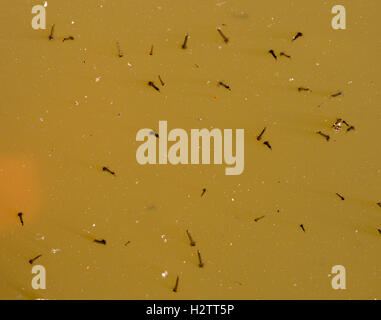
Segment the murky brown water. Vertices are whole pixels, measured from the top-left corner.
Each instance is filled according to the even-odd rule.
[[[381,225],[381,154],[379,144],[381,130],[380,79],[379,0],[341,1],[347,9],[347,30],[333,30],[331,26],[331,8],[337,1],[223,1],[89,1],[47,1],[47,30],[32,30],[32,6],[44,2],[24,0],[11,3],[3,1],[0,6],[1,124],[0,185],[0,298],[15,299],[265,299],[325,298],[330,299],[381,299],[381,235],[377,230]],[[245,170],[241,176],[225,176],[224,165],[138,165],[135,158],[137,131],[142,128],[158,129],[159,120],[167,120],[169,129],[218,128],[245,128]],[[43,254],[34,264],[44,265],[47,273],[47,289],[35,291],[31,286],[32,274],[28,259]],[[329,274],[333,265],[344,265],[347,272],[347,290],[332,290]],[[338,117],[346,120],[356,130],[335,132],[332,126]],[[277,61],[268,53],[269,49],[286,52],[292,59],[279,55]],[[190,247],[186,233],[189,228],[197,247]],[[230,41],[226,44],[216,30],[219,25]],[[146,85],[151,80],[160,86],[160,94]],[[48,41],[51,24],[55,24],[55,40]],[[205,267],[198,268],[197,248],[201,253]],[[260,143],[255,139],[264,126],[268,127]],[[186,33],[190,35],[186,50],[180,49]],[[180,279],[178,293],[172,293],[177,274]],[[218,80],[228,83],[232,91],[217,86]],[[330,135],[330,142],[315,133],[319,130]],[[103,165],[116,172],[115,176],[102,171]],[[107,245],[93,243],[94,238],[107,240]],[[20,225],[17,212],[23,212],[24,226]],[[303,32],[303,37],[291,42],[297,31]],[[117,40],[125,56],[118,58]],[[341,90],[344,94],[333,99],[328,96]],[[309,87],[311,92],[298,92],[297,87]],[[263,145],[263,141],[270,141],[272,151]],[[74,41],[61,41],[67,36],[74,36]],[[158,75],[162,77],[165,87],[159,85]],[[335,193],[345,196],[343,202]],[[153,56],[148,55],[153,44]]]

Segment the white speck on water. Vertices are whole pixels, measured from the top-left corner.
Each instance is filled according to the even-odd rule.
[[[164,278],[168,275],[168,271],[166,270],[160,275]]]
[[[224,2],[220,2],[216,3],[216,6],[221,6],[227,3],[227,1],[222,1]]]
[[[58,252],[62,250],[58,248],[56,249],[52,248],[51,251],[53,254],[57,253]]]
[[[289,82],[295,81],[294,80],[294,78],[292,76],[290,79],[289,77]]]
[[[44,7],[46,8],[48,4],[46,0],[44,3]]]
[[[161,236],[162,240],[163,238],[164,243],[167,243],[167,239],[165,237],[167,236],[164,234],[162,235]]]
[[[38,233],[37,235],[36,233],[36,240],[45,240],[45,236],[42,235]]]

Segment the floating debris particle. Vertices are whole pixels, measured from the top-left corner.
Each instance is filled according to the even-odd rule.
[[[36,260],[42,256],[42,254],[40,254],[35,257],[29,260],[29,263],[32,264],[36,261],[34,260]]]
[[[184,40],[184,41],[181,47],[183,49],[187,49],[187,43],[189,36],[190,35],[186,34]]]
[[[201,197],[205,194],[206,190],[206,188],[203,188],[202,190]]]
[[[229,42],[229,40],[224,34],[221,29],[221,28],[218,27],[217,30],[223,39],[224,42],[227,43]]]
[[[177,276],[175,285],[173,289],[172,290],[173,292],[177,292],[178,290],[179,280],[179,276]]]
[[[110,173],[110,174],[115,175],[115,172],[110,170],[110,169],[104,166],[102,169],[102,171],[104,171]]]
[[[303,33],[299,32],[293,37],[292,41],[294,41],[300,37],[303,36]]]
[[[151,57],[153,54],[153,45],[151,45],[151,48],[149,54]]]
[[[355,128],[352,124],[349,128],[347,128],[346,132],[348,132],[352,130],[355,130]]]
[[[276,61],[277,59],[277,57],[274,51],[274,49],[273,51],[272,49],[267,52],[269,53],[273,56]]]
[[[160,89],[155,85],[153,81],[149,81],[148,84],[150,86],[154,88],[155,90],[160,92]]]
[[[196,243],[193,239],[189,231],[190,230],[186,230],[187,235],[189,239],[190,243],[191,246],[195,246],[196,244]]]
[[[25,225],[24,224],[23,218],[23,214],[24,213],[20,212],[19,211],[18,216],[20,220],[21,226]]]
[[[326,134],[322,133],[324,132],[319,131],[317,132],[316,133],[322,136],[328,141],[330,140],[330,136]]]
[[[255,218],[254,221],[257,222],[265,217],[266,216],[262,216]]]
[[[132,242],[130,240],[128,241],[123,245],[126,246]]]
[[[338,118],[334,124],[331,126],[333,127],[335,131],[337,131],[341,130],[342,126],[342,124],[345,124],[348,128],[349,126],[349,124],[344,120],[340,118]]]
[[[300,228],[304,231],[302,232],[305,232],[305,229],[303,224],[300,224]]]
[[[377,206],[381,207],[381,202],[380,202],[376,204],[379,205]]]
[[[345,200],[345,198],[341,195],[338,193],[335,194],[342,200]]]
[[[257,136],[257,140],[260,141],[263,135],[266,130],[266,127],[264,127],[260,134]]]
[[[266,141],[262,143],[268,147],[268,148],[272,150],[272,148],[269,142],[267,141]]]
[[[312,91],[308,88],[304,87],[299,87],[298,90],[299,92],[303,91],[307,91],[310,92]]]
[[[104,239],[98,240],[100,239],[94,239],[94,242],[100,244],[106,245],[106,240]]]

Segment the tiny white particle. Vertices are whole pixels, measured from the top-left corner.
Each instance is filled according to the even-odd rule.
[[[216,6],[221,6],[227,3],[227,1],[223,1],[223,2],[216,3]]]

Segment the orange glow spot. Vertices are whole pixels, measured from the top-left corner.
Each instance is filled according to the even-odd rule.
[[[14,226],[21,225],[19,218],[17,215],[19,211],[23,213],[24,226],[28,224],[36,214],[40,203],[40,190],[37,178],[37,172],[36,167],[32,161],[24,157],[8,156],[0,156],[0,230]]]

